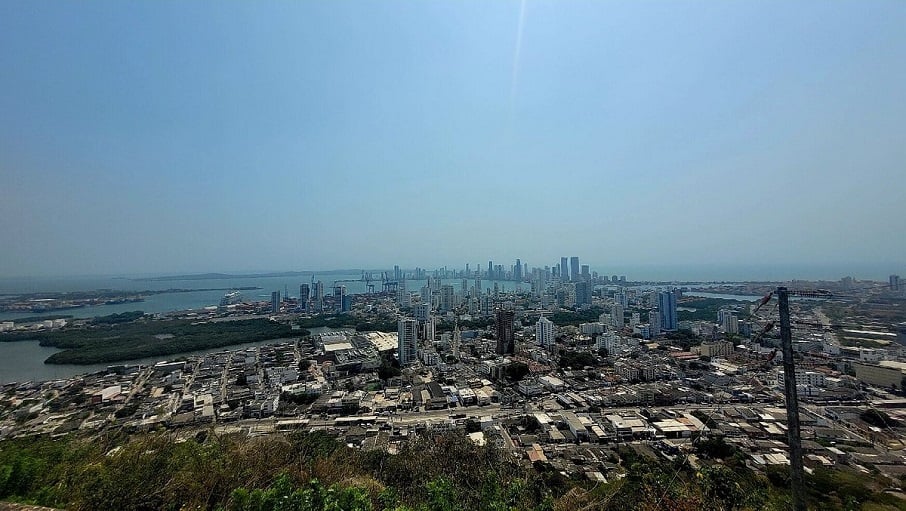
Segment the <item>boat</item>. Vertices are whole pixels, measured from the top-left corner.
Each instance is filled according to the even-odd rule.
[[[223,307],[236,304],[241,302],[242,296],[240,291],[233,291],[227,293],[222,297],[220,302],[220,306]]]

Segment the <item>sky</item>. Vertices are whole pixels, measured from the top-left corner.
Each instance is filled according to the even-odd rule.
[[[117,2],[0,2],[0,276],[21,276],[356,268],[460,266],[494,260],[544,265],[575,254],[594,265],[815,265],[870,264],[906,272],[906,1],[819,1],[531,1]]]

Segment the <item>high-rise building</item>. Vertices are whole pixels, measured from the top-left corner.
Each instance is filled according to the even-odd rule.
[[[640,313],[638,312],[633,312],[630,316],[630,328],[634,328],[640,324]]]
[[[580,278],[580,266],[579,259],[576,255],[570,258],[570,281],[578,281]]]
[[[399,307],[403,308],[407,308],[411,307],[411,295],[407,288],[405,279],[399,281],[397,288],[397,302]]]
[[[560,268],[560,278],[561,282],[565,282],[569,280],[569,272],[568,257],[561,257]]]
[[[415,307],[415,319],[420,322],[425,322],[430,317],[431,313],[431,307],[429,302],[423,302]]]
[[[275,314],[279,313],[280,309],[280,291],[273,291],[271,294],[271,313]]]
[[[422,338],[430,345],[434,341],[436,334],[436,318],[432,314],[424,324],[420,326]]]
[[[586,281],[579,281],[574,283],[575,289],[575,301],[577,308],[586,305],[591,305],[592,301],[592,287],[590,282]]]
[[[535,328],[536,340],[539,345],[544,348],[550,348],[554,342],[554,324],[543,315],[536,323]]]
[[[523,276],[522,271],[522,265],[521,261],[517,257],[516,262],[514,268],[514,272],[513,276],[514,280],[518,281],[522,281]]]
[[[900,290],[900,275],[889,275],[889,284],[890,290],[896,292]]]
[[[514,324],[515,314],[513,310],[499,309],[496,314],[497,347],[496,352],[499,354],[511,354],[515,352],[514,329]]]
[[[410,364],[417,359],[417,323],[415,319],[409,318],[400,318],[398,321],[398,357],[401,366],[405,366]]]
[[[589,281],[591,280],[591,276],[589,272],[589,265],[581,265],[581,279],[585,281]]]
[[[677,305],[676,296],[673,291],[663,291],[658,294],[658,307],[662,330],[670,331],[677,330],[678,319],[677,318]]]
[[[492,311],[491,311],[493,300],[490,294],[486,294],[481,296],[480,301],[480,310],[482,316],[487,317],[491,315]]]
[[[301,309],[306,310],[310,296],[310,288],[308,284],[300,284],[299,306]]]
[[[624,313],[624,309],[622,305],[616,302],[611,309],[611,324],[616,328],[621,330],[624,326],[625,322]]]
[[[447,312],[452,311],[455,305],[454,300],[454,289],[452,285],[442,285],[441,288],[441,297],[440,310],[443,312]]]
[[[320,312],[322,310],[323,306],[324,289],[323,282],[319,280],[314,285],[314,297],[315,307],[316,311]]]
[[[397,281],[401,280],[402,276],[401,268],[397,265],[395,265],[394,268],[394,280]]]
[[[661,326],[660,313],[656,310],[650,310],[649,315],[650,337],[654,338],[660,335],[661,331]]]
[[[346,291],[346,286],[341,285],[336,287],[334,292],[335,298],[337,302],[337,307],[340,312],[346,312],[350,309],[345,308],[348,303],[346,300],[347,296]]]
[[[494,279],[493,272],[493,263],[494,262],[490,261],[488,263],[488,268],[487,277],[490,281],[490,279]]]
[[[739,334],[738,317],[733,313],[729,313],[725,314],[722,320],[721,326],[727,334]]]

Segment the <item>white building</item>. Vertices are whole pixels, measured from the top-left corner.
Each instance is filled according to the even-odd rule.
[[[398,345],[397,349],[400,365],[404,366],[410,364],[415,361],[417,353],[417,323],[415,319],[409,318],[400,318],[398,322]]]
[[[723,314],[721,325],[722,329],[728,334],[738,334],[739,330],[738,323],[738,318],[735,314],[731,313]]]
[[[619,329],[623,328],[625,323],[624,316],[624,309],[622,305],[618,304],[614,304],[611,309],[611,325]]]
[[[579,329],[581,333],[587,335],[591,335],[603,333],[606,331],[606,325],[601,322],[594,322],[590,323],[580,323]]]
[[[630,328],[634,328],[640,324],[640,313],[636,312],[635,312],[631,314],[630,319]]]
[[[826,387],[826,377],[824,373],[812,371],[806,371],[796,370],[796,379],[797,385],[805,385],[813,387]],[[777,377],[778,386],[783,387],[785,384],[784,370],[778,370]]]
[[[621,350],[623,345],[622,338],[611,332],[612,333],[606,333],[598,337],[597,349],[599,350],[603,348],[606,349],[609,355],[613,355]]]
[[[548,348],[554,344],[554,323],[542,316],[538,321],[535,326],[536,340],[539,345],[545,348]]]

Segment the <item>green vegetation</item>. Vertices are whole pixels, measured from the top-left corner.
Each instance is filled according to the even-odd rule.
[[[678,331],[666,332],[665,339],[670,341],[670,344],[680,347],[687,351],[693,346],[700,344],[701,338],[689,331],[679,330]]]
[[[570,367],[576,369],[580,369],[586,366],[593,366],[597,365],[597,359],[591,352],[569,351],[563,351],[560,356],[559,365],[562,368]]]
[[[504,367],[504,372],[505,376],[508,380],[516,382],[520,381],[529,374],[529,368],[524,362],[513,362]]]
[[[704,321],[717,322],[718,311],[723,308],[746,305],[752,303],[746,301],[711,298],[697,298],[693,300],[683,300],[678,307],[695,308],[695,312],[680,310],[678,312],[678,319],[681,321]]]
[[[477,447],[459,434],[420,437],[404,445],[398,454],[350,449],[324,432],[306,432],[289,435],[252,438],[201,433],[189,441],[175,442],[168,434],[123,437],[107,436],[88,441],[74,437],[7,440],[0,443],[0,499],[77,510],[103,509],[134,510],[210,509],[215,510],[393,510],[398,511],[533,510],[695,510],[790,509],[788,467],[770,467],[765,476],[749,470],[722,441],[706,441],[699,445],[700,468],[691,468],[681,456],[674,463],[652,458],[629,446],[620,446],[610,462],[619,463],[623,478],[610,477],[610,483],[589,483],[579,473],[571,478],[543,461],[524,469],[510,455],[492,446]],[[856,509],[906,509],[905,502],[880,490],[895,483],[875,474],[862,474],[843,468],[836,470],[817,469],[806,477],[809,508],[833,510]]]
[[[114,362],[154,356],[165,356],[190,351],[224,347],[237,344],[303,335],[308,335],[307,331],[293,332],[289,325],[274,322],[264,319],[202,323],[194,323],[188,320],[144,320],[120,323],[113,320],[86,328],[70,328],[45,332],[25,332],[0,335],[2,341],[39,340],[42,346],[56,347],[64,350],[49,357],[44,363],[57,364],[88,364]]]
[[[143,311],[130,311],[132,312],[116,313],[104,316],[95,317],[92,321],[92,323],[101,325],[106,324],[115,324],[132,322],[141,318],[144,316]]]
[[[593,307],[588,309],[575,312],[563,312],[563,311],[552,314],[549,318],[556,326],[566,326],[568,325],[577,326],[582,323],[597,322],[600,316],[604,311],[599,307]]]
[[[395,359],[386,355],[382,355],[381,360],[381,365],[378,369],[378,375],[380,379],[385,381],[392,378],[402,375],[398,360]]]
[[[358,322],[353,316],[346,314],[338,315],[319,315],[308,318],[299,319],[298,323],[301,327],[307,329],[324,327],[334,329],[354,329],[360,332],[372,331],[393,332],[397,330],[398,325],[396,317],[391,317],[379,318],[375,320]]]

